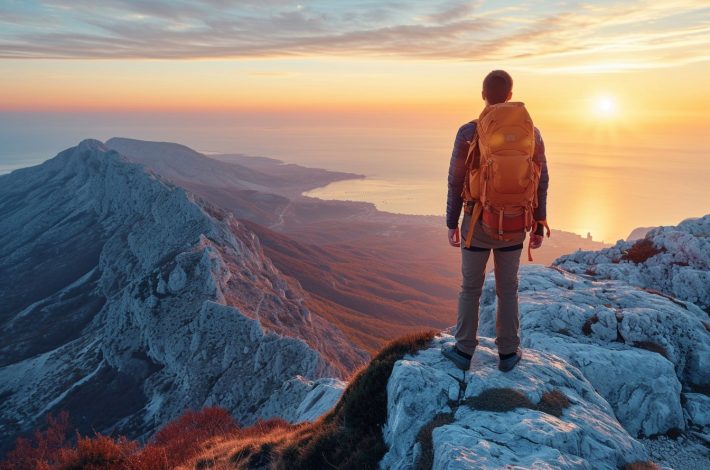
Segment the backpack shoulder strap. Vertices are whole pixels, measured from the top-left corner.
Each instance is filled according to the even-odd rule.
[[[466,168],[480,168],[480,152],[478,146],[478,119],[475,119],[470,122],[475,124],[474,131],[471,141],[469,143],[469,148],[466,160]]]

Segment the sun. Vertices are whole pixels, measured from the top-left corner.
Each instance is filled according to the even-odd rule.
[[[594,108],[597,115],[602,117],[609,118],[614,116],[618,113],[617,103],[614,97],[607,95],[595,97],[594,104]]]

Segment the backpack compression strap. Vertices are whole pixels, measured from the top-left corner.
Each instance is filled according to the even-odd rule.
[[[542,220],[538,221],[535,221],[532,228],[531,233],[532,234],[536,232],[537,228],[538,225],[542,225],[546,230],[546,235],[549,239],[551,231],[546,221],[547,220]],[[533,261],[530,244],[530,240],[528,240],[528,259],[531,263]]]
[[[465,242],[465,247],[470,249],[473,234],[477,221],[480,217],[482,213],[482,206],[478,200],[475,205],[470,219],[470,223]]]

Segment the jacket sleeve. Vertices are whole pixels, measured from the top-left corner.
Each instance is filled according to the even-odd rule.
[[[468,142],[472,139],[475,128],[475,123],[470,122],[460,127],[456,135],[450,162],[448,174],[448,191],[446,209],[446,223],[448,228],[453,229],[458,227],[458,223],[463,203],[461,193],[462,193],[465,177],[465,162],[468,152],[469,146]]]
[[[537,195],[538,197],[538,205],[533,214],[535,220],[545,220],[547,216],[546,211],[547,195],[549,183],[549,175],[545,152],[544,142],[538,129],[536,127],[535,131],[536,143],[535,147],[534,160],[541,168],[540,178]]]

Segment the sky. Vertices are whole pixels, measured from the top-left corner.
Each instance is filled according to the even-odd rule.
[[[656,171],[645,183],[625,182],[623,187],[641,194],[662,183],[662,167],[668,154],[683,156],[689,182],[708,175],[704,149],[709,147],[710,5],[707,1],[443,1],[353,0],[298,2],[271,0],[168,0],[164,1],[124,0],[0,0],[0,166],[12,167],[19,160],[46,159],[81,138],[119,135],[180,141],[201,150],[258,154],[388,178],[404,173],[413,180],[444,174],[456,129],[481,111],[480,84],[487,71],[502,67],[515,79],[513,99],[524,101],[546,141],[552,170],[572,178],[582,165],[595,182],[589,192],[610,202],[599,222],[572,221],[582,198],[556,196],[560,226],[579,232],[591,231],[610,240],[623,234],[632,223],[669,224],[710,208],[699,186],[685,204],[682,188],[664,211],[646,211],[650,198],[624,210],[649,214],[626,222],[614,212],[608,182],[620,165],[616,158],[649,159]],[[344,141],[358,152],[339,152]],[[573,192],[575,185],[568,182],[558,188]]]

